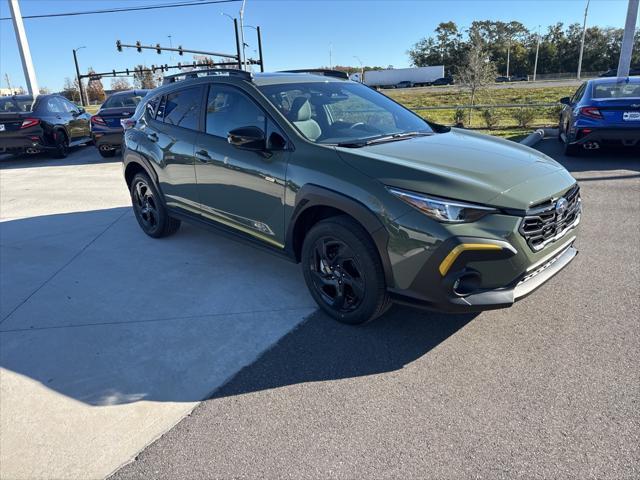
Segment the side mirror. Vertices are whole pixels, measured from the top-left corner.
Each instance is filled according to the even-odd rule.
[[[565,105],[569,105],[571,104],[570,97],[562,97],[559,101],[560,103]]]
[[[79,114],[83,114],[87,112],[86,111],[85,108],[81,107],[78,107]]]
[[[265,133],[260,128],[253,126],[245,126],[247,127],[242,127],[229,131],[227,138],[229,144],[241,149],[256,151],[264,151],[266,148],[266,142]]]

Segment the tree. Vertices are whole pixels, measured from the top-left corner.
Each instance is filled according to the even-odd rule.
[[[470,105],[473,107],[478,93],[482,88],[489,84],[494,82],[496,75],[496,69],[495,65],[490,59],[489,54],[482,40],[481,36],[477,33],[473,33],[472,36],[470,46],[466,54],[463,66],[458,68],[456,78],[457,83],[464,88],[468,89],[470,97]],[[470,108],[468,121],[470,126],[473,108]]]
[[[124,78],[113,78],[111,81],[111,90],[118,91],[131,90],[132,88],[131,84],[129,83],[128,79]]]
[[[39,89],[39,93],[42,95],[49,94],[51,93],[51,90],[47,87],[40,87]]]
[[[105,94],[103,86],[100,78],[94,79],[90,78],[87,86],[87,90],[86,92],[89,102],[102,103],[105,98]],[[90,76],[96,72],[91,68],[89,68],[88,73]]]
[[[73,102],[80,103],[80,96],[77,79],[72,80],[66,76],[63,89],[61,93],[65,97],[69,100]]]
[[[135,87],[139,89],[151,89],[156,88],[157,84],[157,78],[155,74],[149,69],[143,65],[138,65],[135,69],[133,74]]]

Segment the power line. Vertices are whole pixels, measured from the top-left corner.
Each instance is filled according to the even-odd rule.
[[[82,11],[58,13],[36,15],[24,16],[21,18],[28,19],[46,18],[72,16],[88,15],[110,13],[119,13],[124,12],[169,8],[196,6],[214,4],[231,3],[240,1],[242,0],[192,0],[192,1],[176,3],[129,7],[114,8],[108,9],[88,11]],[[2,17],[0,20],[10,20],[12,17]]]

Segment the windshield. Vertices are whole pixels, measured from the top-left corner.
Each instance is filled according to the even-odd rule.
[[[594,85],[593,99],[615,99],[636,98],[640,98],[640,82],[628,83],[607,83]]]
[[[420,117],[394,102],[387,97],[361,84],[348,82],[309,82],[259,86],[262,92],[279,111],[309,140],[323,144],[354,144],[372,139],[405,134],[428,134],[433,132],[428,123]]]
[[[119,94],[110,96],[105,102],[102,106],[102,108],[136,108],[137,106],[144,97],[144,95],[138,94],[133,92],[128,94]]]
[[[0,98],[0,113],[9,113],[28,112],[32,111],[33,99],[28,97],[19,98],[9,97]]]

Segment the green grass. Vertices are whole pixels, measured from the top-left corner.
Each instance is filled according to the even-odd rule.
[[[446,110],[417,110],[418,114],[433,122],[449,125],[454,124],[455,105],[466,105],[470,103],[470,97],[467,91],[456,88],[435,88],[429,90],[415,91],[408,89],[400,91],[387,90],[383,92],[405,106],[412,109],[425,106],[452,106]],[[557,102],[561,97],[573,95],[576,86],[552,86],[550,87],[521,87],[486,89],[479,94],[475,104],[544,103]],[[535,108],[535,116],[526,131],[540,127],[557,125],[559,106]],[[499,108],[494,110],[499,120],[495,129],[489,133],[507,137],[512,133],[506,133],[504,129],[518,128],[518,122],[512,117],[517,109],[509,108]],[[486,128],[479,109],[473,109],[471,125],[468,124],[468,110],[465,110],[465,128]]]
[[[93,115],[94,114],[96,114],[100,107],[100,105],[92,105],[84,107],[87,112]]]

